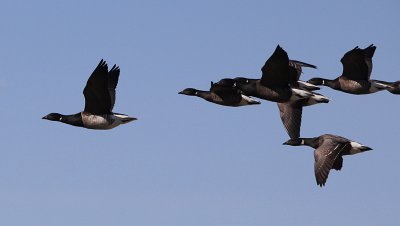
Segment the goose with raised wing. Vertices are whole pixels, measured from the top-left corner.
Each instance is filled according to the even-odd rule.
[[[41,118],[47,120],[60,122],[75,126],[87,128],[87,129],[104,130],[111,129],[118,126],[138,119],[122,114],[112,112],[115,103],[116,95],[115,89],[118,83],[120,72],[119,66],[114,65],[110,71],[108,71],[107,63],[102,59],[89,78],[83,92],[85,99],[85,106],[83,111],[72,115],[65,115],[58,113],[51,113]]]
[[[373,66],[372,60],[376,47],[372,44],[364,49],[359,48],[358,46],[344,54],[340,62],[343,64],[343,70],[342,75],[333,80],[318,77],[310,79],[308,82],[314,85],[323,86],[327,86],[333,89],[347,93],[360,95],[361,94],[368,94],[373,93],[387,89],[389,89],[391,86],[382,82],[370,79]]]

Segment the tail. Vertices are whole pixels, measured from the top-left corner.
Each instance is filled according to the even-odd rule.
[[[126,117],[128,118],[122,118],[121,120],[123,125],[124,124],[125,124],[135,120],[137,120],[137,118],[131,117]]]
[[[320,103],[329,103],[330,99],[327,97],[321,94],[313,92],[313,96],[310,97],[306,103],[305,106],[308,106]]]
[[[135,120],[137,120],[137,118],[128,116],[128,115],[116,113],[113,113],[114,115],[115,116],[121,120],[122,124],[125,124]]]

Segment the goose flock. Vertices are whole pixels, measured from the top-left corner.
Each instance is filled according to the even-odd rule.
[[[190,96],[196,96],[215,104],[233,107],[237,107],[260,104],[261,102],[253,98],[276,102],[280,113],[280,117],[290,139],[282,144],[296,146],[305,145],[314,148],[314,169],[317,185],[324,187],[331,169],[341,170],[343,163],[342,155],[351,155],[373,149],[359,143],[337,135],[326,134],[310,138],[300,138],[300,132],[303,107],[329,102],[329,98],[314,91],[320,90],[319,86],[327,86],[333,89],[347,93],[357,95],[374,93],[379,91],[386,90],[394,94],[400,94],[400,81],[390,82],[370,79],[372,70],[372,60],[376,47],[371,45],[362,50],[358,46],[344,54],[341,60],[343,67],[343,74],[334,80],[316,77],[306,81],[299,80],[303,67],[317,69],[314,65],[295,60],[290,60],[286,51],[278,45],[272,54],[261,69],[262,74],[260,79],[240,77],[232,78],[223,78],[216,82],[211,82],[210,90],[200,90],[193,88],[185,88],[179,94]],[[70,115],[63,115],[59,113],[51,113],[43,117],[43,119],[60,122],[89,129],[104,130],[111,129],[123,124],[136,120],[137,118],[122,114],[113,112],[116,94],[115,90],[118,83],[120,71],[119,67],[115,65],[109,70],[106,62],[102,59],[89,78],[83,92],[85,99],[85,106],[83,111]]]
[[[341,170],[343,162],[342,155],[350,155],[370,150],[370,147],[337,135],[327,134],[311,138],[300,138],[300,132],[303,107],[323,103],[329,103],[329,98],[314,91],[320,90],[319,86],[327,86],[333,89],[351,94],[368,94],[386,90],[394,94],[400,94],[400,81],[390,82],[370,79],[372,68],[372,60],[376,47],[371,45],[362,50],[358,46],[344,54],[341,60],[343,67],[343,74],[334,80],[323,78],[313,78],[305,82],[300,80],[303,67],[318,68],[311,64],[289,59],[287,52],[278,45],[261,70],[262,74],[260,79],[239,77],[233,78],[224,78],[216,83],[211,83],[210,91],[201,91],[191,88],[184,89],[180,94],[199,97],[216,104],[235,107],[258,103],[250,97],[257,98],[277,103],[281,119],[290,139],[282,144],[296,146],[305,145],[314,148],[314,169],[317,185],[324,187],[331,169]]]

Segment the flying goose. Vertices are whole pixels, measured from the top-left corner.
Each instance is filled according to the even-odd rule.
[[[317,68],[313,65],[293,60],[290,61],[286,52],[278,45],[275,51],[262,68],[262,75],[261,79],[255,79],[240,77],[232,79],[236,82],[232,83],[229,79],[222,79],[217,83],[227,86],[232,84],[242,91],[245,95],[257,97],[261,99],[277,102],[280,112],[280,116],[283,123],[288,134],[291,138],[296,138],[300,136],[300,132],[302,112],[302,107],[320,103],[328,103],[329,99],[322,95],[311,91],[319,88],[311,84],[299,81],[299,77],[302,72],[301,68],[306,67]]]
[[[102,59],[89,78],[83,92],[85,99],[85,106],[83,111],[72,115],[64,115],[57,113],[51,113],[43,117],[42,119],[61,122],[75,126],[82,127],[89,129],[104,130],[111,129],[115,127],[138,119],[126,115],[112,112],[115,101],[115,89],[117,85],[120,72],[119,66],[114,65],[110,71],[108,71],[108,67],[105,61]]]
[[[324,186],[327,180],[330,169],[341,170],[343,163],[342,155],[351,155],[370,150],[372,149],[359,143],[340,136],[328,134],[325,134],[318,137],[310,138],[299,138],[291,139],[282,144],[287,145],[297,146],[304,145],[309,146],[315,149],[314,154],[315,161],[314,168],[317,185]]]
[[[236,87],[232,86],[223,86],[219,84],[211,82],[211,86],[209,91],[205,91],[199,90],[192,88],[187,88],[177,94],[181,94],[191,96],[196,96],[213,103],[225,106],[237,107],[242,106],[249,105],[260,104],[260,102],[256,100],[241,93]]]
[[[315,85],[319,85],[327,86],[333,89],[352,94],[368,94],[377,92],[391,87],[387,84],[386,84],[372,80],[370,78],[373,66],[372,62],[372,58],[376,49],[376,47],[372,44],[364,49],[360,49],[358,46],[353,49],[349,51],[342,57],[341,62],[343,65],[343,70],[342,75],[337,78],[333,80],[326,79],[317,77],[318,78],[312,78],[307,82]]]

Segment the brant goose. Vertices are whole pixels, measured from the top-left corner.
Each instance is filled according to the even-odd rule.
[[[364,49],[360,49],[357,45],[354,49],[349,51],[342,57],[341,62],[343,65],[343,70],[342,75],[337,78],[333,80],[326,79],[322,78],[312,78],[307,82],[316,85],[320,85],[327,86],[333,89],[352,94],[368,94],[377,92],[386,89],[390,88],[390,86],[383,83],[380,83],[370,79],[371,72],[373,67],[372,60],[376,47],[372,44]]]
[[[351,155],[370,150],[372,150],[371,148],[337,135],[326,134],[318,137],[310,138],[299,138],[291,139],[282,144],[287,145],[297,146],[304,145],[309,146],[315,149],[314,154],[315,162],[314,167],[315,175],[317,183],[321,187],[325,185],[330,170],[333,169],[337,170],[341,170],[343,163],[342,155]]]
[[[210,91],[205,91],[199,90],[192,88],[187,88],[178,93],[181,94],[191,96],[196,96],[213,103],[225,106],[229,106],[234,107],[249,105],[260,104],[260,102],[248,96],[242,94],[239,89],[234,86],[233,83],[228,86],[223,86],[217,83],[211,83]]]
[[[290,61],[286,52],[278,45],[275,51],[262,68],[262,75],[261,79],[253,79],[241,77],[234,78],[232,83],[232,79],[223,79],[218,82],[219,85],[228,86],[233,85],[242,91],[244,94],[275,102],[277,102],[280,112],[280,116],[288,135],[292,138],[298,138],[300,134],[302,107],[320,103],[328,103],[329,99],[322,95],[309,91],[319,89],[313,85],[298,80],[302,72],[302,67],[306,67],[317,68],[313,65],[294,60]],[[308,91],[306,87],[310,89]]]
[[[91,129],[102,130],[111,129],[117,126],[136,120],[136,118],[121,114],[112,112],[115,101],[115,89],[117,85],[120,72],[119,66],[114,65],[110,71],[108,71],[108,67],[105,61],[102,59],[88,80],[83,92],[85,99],[85,104],[84,111],[71,115],[64,115],[57,113],[50,113],[42,118],[52,121],[56,121],[80,127]]]

